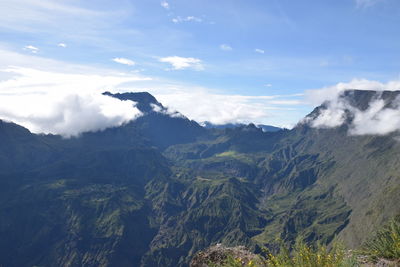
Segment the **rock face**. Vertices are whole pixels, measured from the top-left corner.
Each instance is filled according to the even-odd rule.
[[[221,244],[219,244],[210,247],[203,251],[198,252],[193,258],[190,263],[190,267],[207,267],[217,265],[221,265],[225,263],[229,257],[239,262],[244,266],[248,265],[250,261],[255,263],[257,266],[261,267],[263,266],[258,256],[248,250],[244,246],[230,247],[226,247]]]

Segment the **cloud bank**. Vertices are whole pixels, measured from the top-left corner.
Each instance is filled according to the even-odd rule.
[[[169,108],[169,110],[177,110],[181,112],[190,119],[200,122],[208,121],[214,124],[239,123],[265,123],[269,120],[273,120],[294,111],[293,106],[300,104],[299,101],[279,99],[289,97],[287,96],[255,96],[237,95],[221,94],[204,89],[198,88],[192,88],[190,92],[181,90],[173,91],[166,93],[159,92],[155,94],[158,100]],[[282,117],[279,122],[273,123],[275,125],[290,127],[289,125],[283,123]],[[281,106],[286,104],[286,108]]]
[[[109,127],[119,126],[141,115],[140,111],[135,107],[132,101],[122,101],[100,94],[107,89],[113,88],[124,83],[140,80],[140,77],[112,74],[83,74],[52,72],[29,68],[11,67],[0,71],[0,73],[9,74],[8,78],[0,81],[0,119],[14,122],[23,126],[35,133],[46,133],[59,134],[67,137],[76,136],[83,132],[102,130]]]
[[[353,135],[383,135],[400,130],[400,95],[387,99],[382,99],[382,91],[395,91],[400,90],[400,81],[392,81],[384,83],[362,79],[355,79],[348,83],[339,83],[334,86],[328,87],[318,90],[310,90],[307,94],[310,100],[314,103],[317,101],[325,103],[326,108],[321,110],[318,116],[314,119],[306,118],[306,120],[312,127],[321,128],[330,128],[337,127],[345,123],[348,118],[349,113],[351,117],[348,134]],[[346,89],[371,90],[378,92],[371,98],[366,109],[362,108],[351,103],[350,98],[341,96]]]
[[[78,136],[81,132],[96,131],[111,127],[119,126],[141,115],[140,111],[134,107],[133,101],[123,101],[99,94],[92,94],[82,95],[72,94],[60,96],[56,94],[47,94],[46,96],[40,95],[30,95],[1,97],[0,104],[0,117],[4,120],[11,121],[24,126],[34,133],[47,133],[60,134],[65,137]]]

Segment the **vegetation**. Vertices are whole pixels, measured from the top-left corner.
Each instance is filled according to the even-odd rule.
[[[348,247],[356,248],[370,235],[374,225],[384,224],[390,214],[400,213],[400,177],[399,172],[400,142],[396,141],[398,133],[384,136],[348,136],[346,129],[313,129],[301,124],[292,130],[264,133],[253,125],[229,129],[205,129],[189,119],[151,112],[146,100],[132,98],[146,115],[120,127],[89,133],[70,139],[47,135],[36,135],[17,125],[0,121],[0,264],[7,266],[122,266],[186,266],[195,253],[213,244],[221,243],[231,246],[243,245],[252,249],[261,244],[272,244],[277,234],[286,244],[292,244],[298,236],[303,236],[306,244],[315,244],[318,239],[323,244],[330,244],[335,236],[339,236]],[[308,264],[336,259],[338,265],[344,253],[319,247],[306,249],[298,244],[289,255],[284,251],[264,259],[277,266],[292,262],[310,260]],[[343,264],[350,259],[343,257]]]
[[[239,257],[235,257],[232,255],[228,255],[224,263],[220,264],[211,264],[212,267],[242,267],[246,266],[253,267],[353,267],[358,266],[357,259],[353,256],[348,254],[342,245],[335,244],[330,250],[327,246],[318,244],[316,247],[309,246],[299,240],[290,251],[285,245],[281,245],[279,253],[274,254],[267,249],[264,249],[264,256],[259,256],[260,260],[244,260]]]
[[[297,241],[291,252],[282,245],[279,253],[275,255],[268,253],[265,261],[267,266],[282,267],[347,267],[358,266],[355,257],[347,254],[344,246],[335,243],[332,248],[328,250],[327,246],[319,244],[315,247],[309,246],[301,241]]]
[[[392,260],[400,260],[400,216],[396,217],[398,218],[393,219],[373,236],[372,238],[365,242],[361,251],[361,254],[367,255],[371,260],[376,261],[382,258]]]

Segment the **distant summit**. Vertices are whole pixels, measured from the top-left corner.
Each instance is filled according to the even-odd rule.
[[[142,112],[146,113],[154,111],[155,108],[160,110],[164,110],[165,109],[163,105],[159,102],[157,100],[154,96],[147,92],[135,92],[119,93],[113,94],[107,91],[102,94],[108,96],[109,96],[122,100],[129,100],[133,101],[137,103],[136,107]]]
[[[161,111],[165,111],[167,114],[167,108],[162,105],[154,96],[147,92],[134,92],[118,93],[114,94],[108,91],[103,93],[103,95],[113,97],[122,100],[130,100],[136,102],[137,104],[136,106],[141,112],[146,113]],[[226,129],[242,127],[247,126],[247,124],[241,123],[214,124],[210,122],[206,121],[200,124],[207,129]],[[255,127],[262,129],[263,132],[276,132],[283,129],[281,128],[269,125],[259,124]]]
[[[210,122],[207,121],[200,124],[207,129],[225,129],[236,128],[246,126],[246,124],[240,123],[236,123],[218,124],[214,124]],[[269,125],[259,124],[254,126],[263,130],[261,131],[268,132],[276,132],[282,130],[282,128],[277,127]]]
[[[348,125],[354,134],[385,134],[397,129],[396,122],[392,119],[397,118],[400,111],[400,91],[386,91],[364,90],[352,90],[342,91],[337,97],[326,101],[322,104],[314,109],[299,125],[305,123],[313,127],[331,128],[343,125]],[[381,126],[391,124],[391,127],[381,127],[383,130],[372,130],[379,125]]]

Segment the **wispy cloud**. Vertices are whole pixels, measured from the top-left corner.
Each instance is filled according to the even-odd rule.
[[[196,22],[198,23],[203,22],[203,19],[198,17],[193,16],[189,16],[185,17],[178,16],[174,18],[173,17],[172,22],[178,24],[178,23],[187,22]]]
[[[162,7],[168,10],[170,7],[168,2],[166,1],[161,1],[161,3],[160,3]]]
[[[266,52],[264,50],[257,48],[254,50],[256,53],[264,54]]]
[[[74,41],[82,43],[90,39],[93,46],[101,46],[108,38],[106,33],[123,19],[130,11],[130,5],[125,5],[121,8],[105,10],[98,5],[94,8],[84,7],[83,1],[63,1],[41,0],[6,0],[1,2],[0,7],[0,28],[3,30],[12,31],[18,34],[40,34],[41,38],[50,42],[56,42],[60,40],[64,40],[68,41],[74,39]]]
[[[132,60],[125,58],[113,58],[112,60],[117,63],[126,65],[131,66],[135,65],[136,63]]]
[[[222,44],[219,46],[221,50],[226,51],[232,51],[233,49],[230,45],[224,44]]]
[[[58,43],[57,46],[60,47],[65,48],[68,46],[64,43]]]
[[[200,71],[199,70],[204,70],[204,67],[201,60],[196,58],[188,57],[171,56],[169,57],[160,58],[159,61],[171,64],[173,69],[175,70],[192,69]]]
[[[24,50],[28,50],[32,52],[33,53],[37,53],[39,50],[40,49],[36,47],[31,45],[28,45],[24,47]]]
[[[366,8],[371,7],[380,2],[382,2],[382,0],[355,0],[356,6],[358,8]]]

